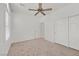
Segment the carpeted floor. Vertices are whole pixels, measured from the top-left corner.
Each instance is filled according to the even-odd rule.
[[[22,41],[24,42],[13,43],[10,48],[8,54],[8,56],[79,56],[79,51],[69,48],[59,44],[49,42],[49,41],[42,39],[32,39],[34,40]]]

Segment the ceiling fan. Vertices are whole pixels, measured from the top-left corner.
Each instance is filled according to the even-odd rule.
[[[47,15],[43,12],[46,11],[51,11],[53,9],[51,8],[43,9],[42,4],[43,3],[39,3],[38,5],[38,9],[28,9],[31,11],[37,11],[35,14],[35,16],[40,13],[44,15]]]

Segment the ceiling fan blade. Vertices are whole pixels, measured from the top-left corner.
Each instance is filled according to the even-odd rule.
[[[46,15],[45,13],[41,11],[41,14]]]
[[[39,11],[34,15],[36,16],[39,12]]]
[[[36,11],[38,10],[32,9],[28,9],[31,11]]]
[[[42,7],[42,3],[39,3],[39,9],[43,8]]]
[[[49,11],[53,9],[51,8],[47,8],[49,9],[44,9],[41,11]]]

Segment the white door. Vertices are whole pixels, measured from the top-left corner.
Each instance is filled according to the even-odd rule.
[[[49,41],[54,42],[54,29],[53,24],[54,26],[53,22],[45,22],[45,39]]]
[[[40,36],[44,38],[44,32],[45,30],[44,31],[45,27],[44,29],[45,25],[42,21],[40,24]]]
[[[56,20],[55,25],[55,42],[63,45],[68,46],[68,19],[66,18],[64,19],[62,19]]]
[[[69,43],[70,47],[74,48],[79,50],[79,16],[75,16],[75,17],[70,18],[70,22],[69,26],[70,24],[69,29],[69,35],[70,33],[69,38]]]

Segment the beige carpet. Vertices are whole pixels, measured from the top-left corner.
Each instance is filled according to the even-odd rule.
[[[69,48],[59,44],[49,42],[49,41],[42,39],[32,39],[34,40],[22,41],[24,42],[13,43],[10,48],[8,54],[8,56],[79,56],[79,51]]]

